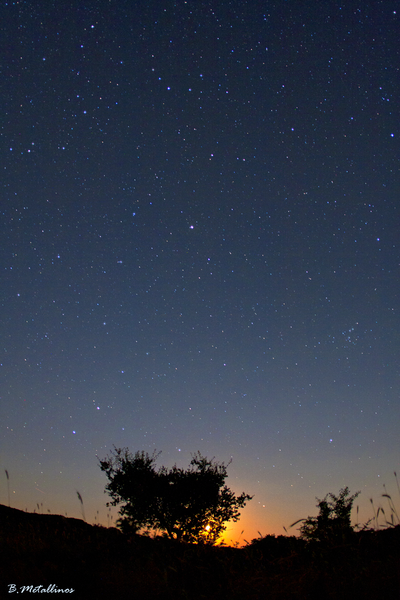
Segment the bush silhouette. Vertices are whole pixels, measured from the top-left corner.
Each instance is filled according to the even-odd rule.
[[[331,493],[327,494],[323,500],[318,499],[317,505],[319,508],[319,515],[316,517],[310,517],[297,521],[290,526],[303,522],[300,528],[301,538],[307,541],[330,542],[340,542],[349,538],[353,533],[353,529],[351,525],[351,513],[353,502],[360,492],[358,492],[350,496],[349,487],[342,488],[337,496]]]
[[[240,516],[239,509],[243,508],[252,497],[244,493],[237,497],[226,485],[227,467],[224,463],[219,463],[202,456],[199,452],[194,455],[187,470],[174,466],[169,470],[162,466],[157,470],[155,464],[160,453],[155,452],[151,455],[142,451],[133,454],[127,449],[114,448],[110,455],[100,462],[100,469],[106,473],[109,481],[105,490],[113,500],[107,505],[115,505],[123,504],[120,509],[120,517],[117,522],[122,531],[134,533],[141,531],[149,532],[158,530],[172,539],[188,542],[215,544],[225,529],[227,521],[237,521]]]

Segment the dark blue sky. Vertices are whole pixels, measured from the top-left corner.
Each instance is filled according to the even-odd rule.
[[[371,495],[379,502],[383,482],[390,486],[399,461],[399,99],[399,16],[394,2],[199,2],[112,1],[2,3],[1,16],[3,47],[1,152],[2,156],[2,270],[1,463],[10,475],[13,507],[32,510],[43,502],[43,510],[79,515],[76,488],[86,503],[88,520],[105,519],[104,477],[97,464],[114,446],[146,451],[161,450],[160,464],[185,466],[195,451],[230,464],[228,485],[255,495],[230,535],[236,539],[241,528],[246,539],[261,533],[282,533],[283,526],[314,511],[315,499],[345,486],[362,491],[359,501],[369,519]],[[8,503],[5,485],[0,502]]]

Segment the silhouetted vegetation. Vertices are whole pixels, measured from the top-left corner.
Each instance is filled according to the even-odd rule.
[[[227,477],[227,465],[205,458],[199,453],[194,455],[187,470],[173,466],[170,470],[163,467],[156,469],[155,462],[159,455],[154,452],[151,456],[145,452],[137,452],[133,455],[127,448],[121,449],[115,448],[111,455],[100,461],[100,467],[107,475],[109,482],[105,487],[112,500],[110,504],[114,506],[122,504],[120,511],[121,518],[116,522],[123,532],[130,533],[157,531],[166,534],[169,538],[181,541],[214,544],[226,528],[226,522],[237,521],[240,516],[239,510],[252,498],[247,494],[235,495],[224,482]]]
[[[85,515],[83,499],[79,491],[76,490],[77,496],[79,501],[81,505],[81,509],[83,520],[86,521],[86,517]]]
[[[10,496],[9,479],[9,474],[6,468],[5,471],[5,472],[7,480],[8,497],[8,505],[10,508]]]
[[[395,502],[385,488],[382,497],[388,505],[386,512],[380,505],[368,524],[351,526],[350,515],[357,494],[351,495],[347,486],[336,495],[330,493],[317,503],[319,515],[295,522],[302,523],[299,536],[264,536],[254,539],[243,548],[187,543],[180,538],[172,539],[162,536],[151,537],[129,532],[129,536],[117,529],[91,525],[82,520],[44,513],[42,505],[37,505],[38,512],[26,513],[0,504],[0,598],[11,592],[8,586],[13,585],[12,592],[22,593],[23,586],[74,590],[74,597],[103,599],[128,597],[137,600],[287,600],[355,600],[388,600],[400,598],[400,524]],[[211,463],[214,470],[219,465],[196,454],[206,471]],[[77,493],[83,515],[83,498]],[[400,497],[400,487],[395,473],[397,487]],[[140,454],[146,460],[153,458]]]
[[[18,588],[24,585],[55,585],[62,589],[73,588],[76,592],[70,597],[103,599],[132,597],[136,600],[318,600],[355,600],[391,600],[399,597],[400,526],[355,532],[351,540],[333,543],[309,542],[294,536],[267,536],[256,539],[243,548],[189,544],[161,537],[151,538],[139,535],[126,535],[116,529],[90,525],[79,519],[67,518],[57,515],[27,513],[0,505],[0,553],[2,557],[0,573],[0,597],[6,597],[11,582]]]
[[[327,542],[332,543],[339,542],[345,540],[355,532],[351,524],[351,512],[354,501],[360,493],[358,492],[350,496],[349,487],[342,488],[337,496],[331,493],[327,494],[323,500],[318,499],[317,505],[319,509],[319,513],[317,517],[309,517],[306,519],[301,519],[292,524],[291,528],[298,523],[302,522],[300,529],[300,537],[307,541]]]

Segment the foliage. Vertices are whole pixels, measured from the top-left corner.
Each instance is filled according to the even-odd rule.
[[[28,513],[0,504],[0,589],[9,590],[10,582],[16,585],[16,592],[31,582],[41,582],[45,587],[54,580],[60,588],[73,588],[77,597],[103,599],[116,598],[194,600],[254,600],[258,599],[279,600],[299,600],[321,598],[325,600],[344,600],[360,598],[364,600],[391,599],[399,597],[400,526],[385,529],[356,532],[353,542],[337,551],[325,547],[318,552],[300,539],[268,536],[255,545],[250,544],[243,548],[213,547],[202,544],[183,544],[164,538],[151,539],[141,536],[128,539],[115,529],[89,525],[81,519],[64,518],[58,515]]]
[[[109,481],[105,490],[110,496],[112,500],[110,504],[114,506],[124,503],[120,510],[120,518],[117,523],[123,532],[131,532],[159,530],[171,538],[183,541],[214,544],[225,530],[227,521],[237,521],[241,515],[239,511],[252,497],[244,493],[237,497],[226,485],[227,467],[224,463],[217,463],[202,456],[199,452],[194,455],[187,470],[174,466],[169,470],[163,467],[157,470],[155,464],[160,453],[155,452],[151,455],[143,451],[132,454],[127,448],[119,449],[114,447],[114,451],[100,462],[100,469],[106,473]]]
[[[400,518],[393,500],[391,496],[386,489],[386,485],[383,485],[385,492],[382,496],[387,499],[389,507],[390,513],[390,519],[388,521],[389,515],[386,516],[386,514],[383,508],[379,506],[376,516],[374,516],[375,524],[377,527],[378,523],[378,514],[380,510],[384,516],[385,514],[385,525],[391,527],[395,527],[396,525],[400,525]],[[394,471],[394,474],[398,491],[400,496],[400,488],[398,480],[396,471]],[[372,497],[370,500],[372,505],[373,505]]]
[[[339,542],[352,534],[353,530],[351,523],[351,512],[353,503],[359,492],[349,496],[349,487],[342,488],[337,496],[331,493],[327,494],[323,500],[318,499],[317,505],[319,508],[319,515],[316,517],[309,517],[306,519],[302,519],[293,524],[292,526],[301,521],[304,521],[300,528],[301,538],[307,541],[320,541]]]

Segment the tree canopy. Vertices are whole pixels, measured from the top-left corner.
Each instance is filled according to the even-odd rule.
[[[164,467],[156,468],[156,461],[160,454],[154,451],[152,455],[142,451],[132,454],[128,448],[115,448],[105,459],[99,461],[101,470],[106,473],[108,480],[105,490],[111,497],[110,505],[116,506],[122,504],[119,511],[120,517],[116,523],[125,532],[133,532],[158,530],[170,537],[182,541],[215,544],[225,529],[227,521],[237,521],[240,516],[240,511],[252,497],[244,493],[238,496],[224,483],[227,476],[227,465],[207,459],[198,452],[192,457],[188,469],[178,468],[175,464],[170,470]]]
[[[339,495],[337,496],[331,493],[327,494],[323,500],[317,499],[317,505],[319,509],[319,515],[316,517],[309,517],[306,519],[301,519],[292,525],[292,526],[302,521],[303,522],[300,528],[301,537],[307,541],[332,542],[339,542],[353,533],[353,529],[351,525],[351,512],[354,500],[359,496],[359,491],[351,496],[348,486],[339,491]]]

